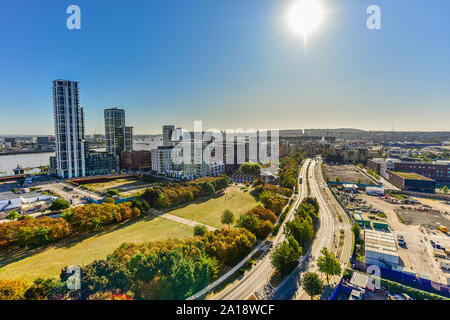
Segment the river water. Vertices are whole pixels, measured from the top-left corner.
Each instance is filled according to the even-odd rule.
[[[50,164],[49,159],[50,157],[56,155],[53,153],[35,153],[33,154],[24,154],[8,155],[0,156],[0,176],[12,175],[15,168],[19,165],[23,168],[37,168],[33,170],[26,172],[29,173],[36,173],[40,171],[38,167],[44,166],[48,166]],[[157,137],[153,138],[144,138],[135,139],[133,145],[134,150],[149,150],[156,149],[157,147],[162,145],[162,138]],[[96,151],[105,151],[105,148],[99,148],[101,149],[96,149]]]
[[[0,176],[11,175],[13,174],[13,170],[19,165],[24,168],[34,168],[42,166],[47,166],[50,164],[49,160],[50,156],[54,156],[54,153],[34,153],[32,154],[24,154],[8,155],[4,155],[0,156]],[[26,173],[32,173],[39,172],[39,169],[35,169]]]

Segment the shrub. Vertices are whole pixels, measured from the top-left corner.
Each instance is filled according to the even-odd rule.
[[[194,228],[194,236],[203,236],[208,230],[206,226],[199,224],[197,224]]]

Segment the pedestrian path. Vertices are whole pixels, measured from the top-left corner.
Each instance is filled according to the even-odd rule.
[[[214,231],[218,229],[211,226],[194,221],[190,220],[180,217],[166,213],[155,211],[150,210],[149,213],[153,215],[157,216],[183,224],[194,227],[197,225],[201,225],[205,226],[208,230],[209,231]]]

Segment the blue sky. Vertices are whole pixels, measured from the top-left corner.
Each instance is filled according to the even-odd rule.
[[[104,133],[103,109],[115,106],[126,108],[127,124],[135,127],[135,133],[159,133],[163,124],[170,123],[186,128],[192,128],[194,120],[203,120],[206,128],[355,128],[380,130],[450,130],[450,0],[322,0],[327,12],[324,23],[310,37],[307,46],[286,27],[286,9],[293,0],[115,0],[62,0],[44,1],[3,0],[0,7],[0,134],[53,134],[51,81],[60,78],[79,81],[81,105],[85,108],[87,133]],[[380,5],[382,12],[382,30],[369,31],[366,26],[366,8],[373,4]],[[73,3],[82,9],[82,29],[70,31],[66,27],[66,8]]]

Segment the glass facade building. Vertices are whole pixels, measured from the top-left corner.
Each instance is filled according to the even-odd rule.
[[[56,175],[61,178],[67,178],[84,177],[86,174],[84,134],[84,114],[83,109],[79,104],[79,99],[78,82],[63,80],[55,80],[53,83],[53,93],[54,115],[56,146]]]

